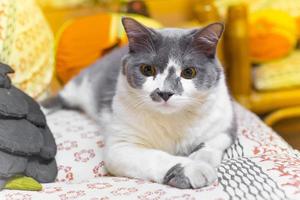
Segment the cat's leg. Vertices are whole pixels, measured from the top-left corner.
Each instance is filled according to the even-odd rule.
[[[150,149],[127,143],[116,143],[114,144],[107,144],[105,152],[105,161],[108,171],[113,174],[119,176],[123,176],[148,180],[170,185],[179,188],[187,189],[188,188],[199,188],[211,184],[217,179],[217,175],[215,169],[210,165],[205,162],[198,161],[194,161],[188,157],[174,156],[160,150]]]
[[[218,167],[221,163],[224,152],[232,143],[232,137],[227,133],[222,133],[211,139],[205,142],[201,143],[194,148],[189,156],[191,159],[195,160],[208,162],[210,164],[214,167]]]

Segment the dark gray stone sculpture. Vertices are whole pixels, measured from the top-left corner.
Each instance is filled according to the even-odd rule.
[[[23,175],[31,177],[42,183],[52,182],[55,180],[57,173],[57,167],[55,159],[57,148],[53,135],[46,122],[46,119],[40,108],[39,104],[29,96],[12,85],[10,79],[6,74],[15,72],[7,65],[0,63],[0,181],[4,182],[9,178],[15,175]]]

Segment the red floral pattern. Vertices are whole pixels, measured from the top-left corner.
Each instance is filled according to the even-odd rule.
[[[292,193],[296,195],[299,194],[300,196],[300,160],[299,158],[291,157],[290,155],[284,154],[278,154],[276,155],[272,155],[270,156],[266,155],[262,155],[260,158],[260,162],[270,162],[274,165],[273,166],[272,168],[267,169],[267,171],[274,172],[280,177],[284,177],[285,179],[279,184],[283,187],[288,187],[292,189],[294,192]]]
[[[115,195],[113,196],[118,196],[127,195],[127,196],[133,193],[138,191],[138,189],[133,187],[128,188],[126,187],[120,187],[122,188],[117,188],[117,189],[111,192],[111,194]]]
[[[55,180],[59,182],[72,181],[74,178],[72,170],[72,167],[70,166],[65,166],[59,165],[58,168],[58,173],[59,175],[57,179]],[[62,174],[64,175],[61,175]]]
[[[32,196],[28,194],[24,194],[20,192],[13,192],[9,194],[6,194],[5,196],[6,200],[29,200],[33,199],[30,197]]]
[[[78,190],[80,191],[68,191],[67,193],[59,195],[59,196],[61,200],[65,200],[78,199],[80,197],[85,196],[85,192],[82,190]]]
[[[145,200],[159,200],[160,198],[166,194],[166,192],[164,190],[160,189],[153,191],[148,191],[144,193],[143,194],[138,196],[138,199]]]
[[[95,154],[93,149],[87,149],[89,150],[84,149],[79,152],[75,152],[74,154],[75,158],[75,161],[86,162],[87,162],[91,159],[95,157]]]
[[[58,144],[57,143],[57,148],[60,152],[61,151],[63,150],[68,151],[74,148],[78,147],[78,145],[77,141],[73,141],[67,140],[62,142]]]
[[[183,195],[173,196],[165,199],[168,200],[196,200],[196,198],[189,194],[181,194]]]
[[[101,161],[100,163],[93,168],[94,177],[99,177],[104,176],[106,175],[106,171],[103,171],[104,165],[104,161]]]
[[[91,189],[104,189],[112,187],[112,186],[114,186],[109,183],[94,183],[92,184],[87,184],[87,187]]]
[[[42,191],[45,193],[51,194],[52,193],[57,193],[62,191],[64,190],[60,187],[44,187]]]

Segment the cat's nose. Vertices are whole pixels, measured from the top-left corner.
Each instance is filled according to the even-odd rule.
[[[167,101],[168,101],[169,98],[175,94],[171,92],[162,92],[160,91],[156,93],[166,102]]]

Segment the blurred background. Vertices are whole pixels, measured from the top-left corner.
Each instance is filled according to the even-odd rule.
[[[142,1],[132,0],[0,0],[0,61],[11,65],[16,72],[12,77],[14,84],[25,91],[36,99],[42,99],[54,93],[81,70],[97,60],[114,48],[125,45],[127,40],[120,22],[121,16],[129,15],[148,26],[156,28],[167,27],[180,27],[187,28],[200,27],[215,21],[221,21],[225,23],[226,29],[218,50],[218,55],[225,69],[231,92],[237,101],[260,116],[267,124],[275,130],[294,147],[300,149],[300,47],[299,43],[300,35],[300,0],[146,0]]]

